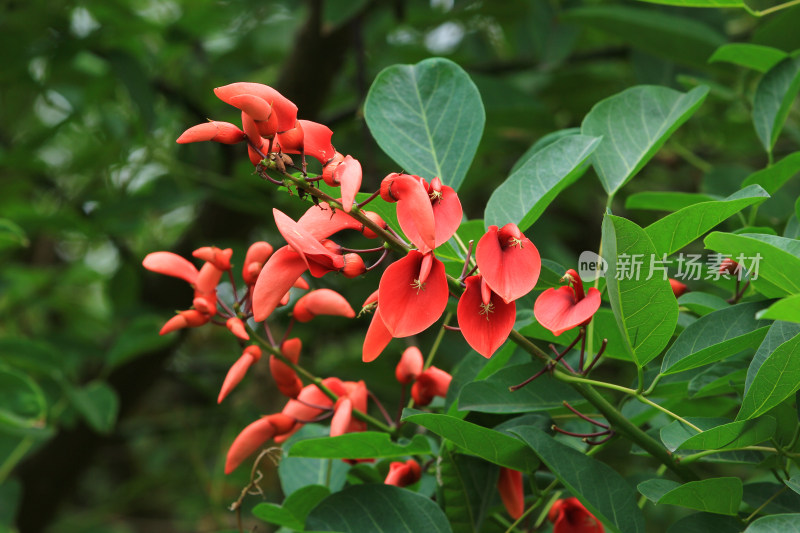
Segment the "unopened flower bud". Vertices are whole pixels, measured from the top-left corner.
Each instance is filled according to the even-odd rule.
[[[677,298],[684,294],[688,289],[686,285],[676,279],[670,278],[669,281],[672,290],[676,298]]]
[[[338,186],[339,184],[334,175],[335,170],[344,159],[344,155],[337,151],[331,159],[325,164],[323,168],[322,175],[324,182],[330,186]]]
[[[192,255],[196,258],[212,263],[218,270],[226,271],[231,268],[230,260],[232,256],[233,250],[229,248],[223,250],[213,246],[206,246],[193,251]]]
[[[366,267],[362,257],[356,253],[349,253],[344,255],[344,266],[341,271],[345,277],[350,278],[358,277],[366,272]]]
[[[364,215],[381,228],[385,230],[388,226],[381,216],[374,212],[367,211],[363,213]],[[369,239],[375,239],[378,235],[366,226],[364,225],[361,230],[361,232],[365,237]]]
[[[237,337],[245,341],[251,339],[247,333],[244,324],[240,318],[234,317],[230,317],[226,322],[226,327]]]

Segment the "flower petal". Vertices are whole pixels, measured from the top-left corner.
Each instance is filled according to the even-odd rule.
[[[263,84],[248,82],[238,82],[213,89],[216,96],[226,103],[230,103],[232,97],[244,94],[250,94],[259,97],[272,106],[273,112],[277,113],[278,119],[278,131],[284,131],[293,128],[296,120],[297,112],[297,106],[273,88]]]
[[[392,335],[386,327],[382,319],[378,308],[376,308],[365,338],[362,350],[362,362],[370,362],[376,359],[389,343],[392,339]]]
[[[266,416],[248,425],[236,438],[229,449],[226,460],[225,473],[229,474],[234,470],[250,455],[274,436],[284,434],[291,430],[295,423],[295,419],[279,413]]]
[[[243,141],[245,137],[245,133],[235,125],[227,122],[211,121],[194,126],[186,130],[175,142],[182,144],[206,141],[211,141],[226,144],[236,144]]]
[[[360,188],[362,180],[362,168],[360,162],[349,155],[347,155],[342,163],[336,169],[334,173],[335,179],[340,183],[342,192],[342,204],[345,212],[350,212],[356,196]]]
[[[482,283],[481,276],[470,276],[465,280],[466,288],[459,301],[457,309],[458,324],[465,339],[472,348],[484,357],[489,358],[498,349],[502,346],[513,328],[516,318],[516,309],[515,302],[505,303],[497,294],[492,291],[489,303],[484,305],[481,288]]]
[[[433,256],[430,272],[423,284],[419,282],[422,263],[425,255],[415,250],[411,250],[406,257],[395,262],[384,271],[379,286],[379,302],[383,322],[394,337],[406,337],[423,331],[433,324],[445,310],[449,294],[444,265]]]
[[[353,407],[351,398],[342,398],[337,403],[334,414],[331,421],[330,436],[333,437],[342,435],[346,433],[351,421],[352,411]]]
[[[316,277],[320,277],[329,271],[341,269],[344,265],[344,260],[342,256],[333,253],[320,243],[319,239],[314,238],[309,232],[302,228],[299,224],[277,209],[273,208],[273,213],[278,230],[290,246],[301,255],[311,274]]]
[[[162,251],[150,253],[144,258],[143,263],[144,268],[154,272],[179,278],[184,280],[191,284],[195,284],[198,274],[198,269],[188,260],[178,255],[171,252]]]
[[[387,192],[393,197],[397,199],[397,218],[402,230],[413,244],[422,251],[428,251],[436,247],[436,238],[434,212],[428,193],[419,177],[410,175],[395,175]]]
[[[580,325],[589,320],[599,308],[601,303],[601,294],[595,287],[590,288],[585,297],[576,305],[572,288],[568,286],[564,286],[557,289],[551,288],[543,292],[537,299],[534,305],[534,314],[537,321],[544,327],[557,336],[564,332]]]
[[[480,271],[490,288],[508,303],[523,296],[532,290],[538,280],[541,269],[541,259],[537,249],[530,240],[521,233],[515,225],[509,223],[500,230],[495,226],[490,226],[486,233],[480,240],[476,248],[476,260]],[[509,232],[517,236],[516,240],[510,243]]]
[[[262,269],[254,286],[252,298],[252,305],[255,322],[261,322],[267,318],[278,305],[283,297],[307,268],[302,256],[286,245],[276,251],[269,259]]]
[[[513,519],[518,520],[524,511],[524,496],[522,478],[522,473],[518,471],[503,467],[501,467],[497,486],[506,510]]]
[[[404,351],[399,362],[396,367],[395,371],[395,375],[398,382],[405,385],[412,382],[420,375],[423,370],[424,362],[423,356],[419,348],[412,346]]]
[[[315,290],[308,293],[301,297],[296,303],[294,307],[293,315],[295,319],[301,322],[308,322],[315,316],[319,315],[334,316],[341,316],[349,318],[355,318],[355,312],[345,298],[340,294],[330,289],[325,288]]]
[[[246,374],[251,365],[256,361],[252,354],[245,350],[238,360],[231,366],[225,378],[218,397],[218,404],[222,402],[227,395],[239,384]]]

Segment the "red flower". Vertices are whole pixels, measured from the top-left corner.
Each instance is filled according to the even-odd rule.
[[[316,158],[323,166],[337,153],[331,142],[332,132],[327,126],[308,120],[299,120],[287,131],[281,131],[277,136],[278,141],[281,151],[288,154],[303,154]]]
[[[240,358],[230,368],[225,378],[218,397],[218,403],[221,403],[224,399],[242,380],[251,366],[261,358],[262,353],[260,348],[254,344],[245,348]]]
[[[688,289],[686,285],[679,281],[673,278],[669,278],[669,282],[674,295],[678,298],[685,293]]]
[[[399,487],[405,487],[415,483],[421,478],[421,469],[418,463],[412,458],[405,462],[391,462],[389,472],[386,477],[384,483],[388,485],[393,485]]]
[[[565,499],[557,500],[550,509],[548,514],[548,518],[553,524],[553,533],[604,533],[604,528],[601,522],[583,506],[577,498],[572,497]]]
[[[417,229],[416,220],[417,209],[409,202],[398,202],[397,209],[398,222],[408,238],[424,253],[444,244],[456,231],[461,223],[463,214],[462,207],[455,190],[448,186],[443,186],[438,176],[428,184],[423,178],[417,178],[422,184],[425,189],[432,208],[434,221],[434,240],[433,244],[428,243],[422,236],[421,232]]]
[[[276,113],[278,122],[278,131],[283,131],[292,129],[295,124],[297,113],[297,106],[273,88],[259,83],[243,82],[238,82],[213,89],[214,93],[223,101],[241,109],[241,107],[231,102],[231,100],[240,95],[252,95],[260,98],[272,108],[272,112]]]
[[[452,377],[450,374],[436,367],[431,366],[419,375],[412,387],[411,394],[414,400],[418,405],[423,406],[429,405],[435,396],[446,397]]]
[[[398,364],[395,370],[395,375],[398,382],[405,385],[415,380],[423,371],[424,361],[421,351],[416,346],[411,346],[404,351]]]
[[[230,248],[222,250],[216,247],[206,246],[193,251],[192,256],[207,262],[213,263],[216,268],[222,271],[228,271],[231,267],[230,260],[234,251]]]
[[[519,229],[515,224],[510,223],[498,230],[497,226],[490,226],[486,233],[479,241],[476,248],[476,261],[481,272],[489,287],[507,303],[522,297],[533,289],[538,279],[541,268],[541,259],[537,249],[533,244]]]
[[[295,304],[293,311],[293,317],[300,322],[308,322],[316,315],[343,316],[349,318],[355,318],[355,312],[342,295],[330,289],[325,288],[312,291],[301,297]]]
[[[566,331],[578,326],[587,324],[601,305],[601,292],[592,286],[586,295],[580,278],[575,270],[569,269],[562,280],[567,280],[570,286],[565,286],[558,289],[551,288],[542,293],[537,299],[534,305],[534,314],[537,321],[544,327],[557,336]]]
[[[413,244],[420,249],[430,250],[436,247],[436,238],[434,214],[430,198],[421,178],[417,176],[393,173],[385,177],[381,184],[380,194],[382,199],[390,203],[397,202],[398,221],[402,210],[404,221],[414,221],[408,228],[404,227],[401,222],[401,227]]]
[[[294,284],[307,269],[306,264],[301,255],[297,253],[288,246],[284,246],[271,255],[259,274],[253,289],[252,300],[253,319],[257,322],[264,321],[271,314]]]
[[[211,141],[226,144],[236,144],[245,140],[245,133],[235,125],[227,122],[210,121],[205,123],[194,126],[186,130],[175,142],[182,144],[207,141]]]
[[[253,453],[267,441],[281,435],[287,434],[292,430],[296,423],[295,419],[281,413],[266,416],[248,425],[236,438],[229,449],[226,460],[225,473],[229,474],[239,466],[247,457]]]
[[[342,204],[345,212],[349,212],[351,209],[362,182],[362,168],[360,162],[348,155],[344,159],[334,166],[330,178],[324,180],[328,185],[335,186],[341,186],[342,192]],[[325,178],[325,170],[323,172],[323,178]],[[336,155],[342,155],[337,152]],[[330,167],[326,166],[325,169]]]
[[[356,409],[366,413],[368,393],[364,381],[354,382],[343,382],[337,378],[326,378],[322,383],[339,397],[335,403],[314,384],[304,387],[296,399],[290,400],[284,408],[282,413],[295,419],[300,424],[296,428],[315,419],[326,411],[333,410],[333,418],[331,422],[331,436],[337,436],[349,432],[365,431],[366,427],[365,423],[352,417],[352,411]]]
[[[395,262],[384,271],[379,284],[379,302],[382,321],[394,337],[406,337],[423,331],[433,324],[445,310],[449,293],[444,265],[430,253],[424,254],[412,249],[406,257]]]
[[[458,324],[465,339],[472,348],[484,357],[489,358],[505,341],[513,328],[516,318],[516,306],[514,302],[507,303],[498,295],[490,289],[485,279],[478,275],[465,278],[466,288],[459,301],[457,309]]]
[[[524,511],[524,495],[522,479],[522,473],[512,469],[501,467],[497,485],[498,490],[505,507],[510,516],[515,520],[520,518]]]
[[[273,213],[278,230],[292,249],[299,253],[313,277],[320,277],[332,271],[339,270],[345,265],[341,254],[336,254],[327,249],[320,240],[282,212],[273,208]]]
[[[392,335],[386,327],[381,316],[377,303],[378,299],[379,291],[375,290],[367,299],[362,306],[364,312],[374,308],[373,316],[364,341],[362,349],[362,362],[370,362],[376,359],[389,343],[392,339]]]
[[[226,322],[226,326],[230,332],[234,334],[238,338],[246,341],[250,339],[244,324],[242,320],[237,317],[230,317]]]
[[[250,245],[246,254],[242,272],[242,276],[245,283],[249,286],[253,285],[257,282],[258,275],[266,262],[273,252],[273,247],[268,243],[264,241],[259,241]]]
[[[198,269],[188,260],[171,252],[154,252],[147,255],[143,261],[143,266],[147,269],[154,272],[179,278],[193,285],[197,281]]]

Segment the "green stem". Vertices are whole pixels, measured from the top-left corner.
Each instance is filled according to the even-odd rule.
[[[31,448],[35,442],[35,439],[31,437],[24,437],[0,465],[0,486],[2,484],[13,469]]]
[[[671,144],[674,151],[687,162],[705,174],[709,173],[714,166],[709,163],[678,142],[673,140]]]
[[[752,15],[757,17],[761,17],[786,8],[796,5],[800,4],[800,0],[793,0],[762,10],[754,10],[748,7],[746,3],[743,4],[745,9]]]
[[[433,344],[427,357],[424,366],[424,370],[431,366],[436,353],[443,339],[444,334],[446,330],[445,327],[448,324],[452,317],[452,312],[448,312]]]
[[[745,523],[749,523],[756,516],[770,503],[776,498],[788,489],[788,487],[784,486],[769,498],[760,506],[756,509],[745,519]]]

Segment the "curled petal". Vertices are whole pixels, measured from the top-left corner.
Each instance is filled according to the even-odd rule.
[[[299,128],[303,131],[298,143],[297,136],[290,137],[281,133],[278,134],[279,143],[283,152],[290,154],[294,154],[303,153],[318,160],[323,165],[335,156],[336,152],[335,148],[331,144],[332,131],[326,126],[309,120],[298,120]]]
[[[347,396],[352,402],[352,409],[363,412],[367,412],[368,395],[368,391],[363,380],[356,382],[343,382]],[[347,432],[366,431],[366,423],[351,416],[351,421],[347,428]]]
[[[376,308],[365,338],[362,350],[362,362],[370,362],[376,359],[389,343],[392,339],[392,335],[386,327],[381,317],[379,309]]]
[[[322,177],[325,183],[333,188],[340,184],[338,180],[334,175],[334,173],[339,165],[346,157],[337,151],[332,158],[323,165]]]
[[[250,339],[250,338],[246,331],[245,326],[241,319],[234,317],[230,317],[226,322],[226,327],[238,338],[246,341]]]
[[[202,247],[192,252],[193,257],[212,263],[220,270],[225,271],[229,270],[231,266],[230,260],[232,256],[233,250],[230,248],[222,250],[216,247],[210,246],[212,247]]]
[[[244,351],[242,355],[230,368],[225,378],[218,397],[218,404],[222,402],[227,395],[239,384],[246,374],[251,365],[257,361],[261,355],[260,347],[254,346],[249,346]],[[258,358],[254,356],[253,348],[257,350]]]
[[[382,197],[385,187],[387,195],[397,201],[397,217],[403,231],[413,244],[421,250],[427,251],[436,247],[436,237],[434,213],[430,198],[421,178],[410,175],[393,175],[387,187],[383,186],[392,175],[386,177],[381,187]]]
[[[218,284],[223,273],[223,271],[218,268],[212,262],[206,262],[200,269],[195,285],[197,290],[201,293],[211,293],[215,291]]]
[[[489,358],[498,349],[502,346],[513,328],[516,318],[516,309],[515,302],[506,303],[494,292],[490,291],[489,302],[484,302],[482,287],[486,285],[479,276],[470,276],[465,280],[466,288],[459,300],[457,311],[458,324],[464,337],[472,348],[484,357]]]
[[[278,388],[281,393],[290,398],[297,398],[302,389],[302,383],[294,370],[275,356],[270,356],[270,370]],[[283,342],[281,346],[281,351],[284,356],[295,364],[298,362],[302,346],[300,339],[294,338]]]
[[[315,385],[311,384],[304,387],[296,398],[288,401],[282,412],[287,415],[301,422],[311,420],[325,411],[333,408],[333,401],[326,395]],[[338,396],[345,395],[345,390],[343,384],[338,378],[328,378],[322,381],[324,385],[332,390]]]
[[[262,137],[255,121],[251,116],[244,112],[241,113],[243,128],[247,136],[249,142],[260,150],[264,144],[264,141]]]
[[[362,182],[362,168],[360,162],[349,155],[347,155],[342,163],[338,166],[334,172],[334,180],[341,185],[342,193],[342,204],[345,212],[349,212],[351,209]]]
[[[398,222],[406,235],[423,253],[442,245],[450,239],[462,222],[463,212],[460,201],[454,189],[448,186],[439,186],[439,190],[430,189],[429,202],[431,203],[434,221],[434,242],[431,246],[417,228],[415,214],[416,207],[406,202],[399,200],[397,210]]]
[[[564,286],[557,289],[553,288],[547,289],[537,299],[534,305],[534,314],[537,321],[544,327],[557,336],[564,332],[580,325],[590,320],[601,304],[601,293],[594,287],[590,288],[584,298],[576,303],[573,290],[570,286]]]
[[[288,416],[279,413],[266,416],[248,425],[236,438],[229,449],[226,460],[225,473],[229,474],[239,466],[245,459],[259,448],[266,442],[278,435],[284,434],[290,431],[296,423],[294,419]]]
[[[266,319],[278,305],[283,297],[291,288],[296,281],[306,269],[306,263],[300,255],[286,245],[276,251],[269,259],[261,271],[255,284],[252,299],[252,305],[255,321],[260,322]]]
[[[422,266],[426,263],[425,255],[415,250],[411,250],[406,257],[395,262],[384,271],[379,286],[379,298],[383,322],[394,337],[406,337],[423,331],[433,324],[441,315],[446,307],[449,293],[444,265],[437,258],[430,256],[430,273],[421,281]]]
[[[211,317],[196,310],[187,310],[180,312],[165,323],[165,324],[160,331],[160,336],[180,329],[192,327],[197,327],[206,324]]]
[[[363,225],[358,221],[340,209],[334,210],[326,203],[322,202],[317,206],[310,207],[302,217],[297,222],[298,225],[316,239],[321,240],[331,236],[333,234],[346,229],[352,229],[358,231],[362,231]]]
[[[273,253],[273,247],[268,243],[264,241],[259,241],[250,245],[246,254],[242,274],[243,279],[247,285],[253,285],[257,281],[258,275],[266,262]]]
[[[247,82],[238,82],[214,89],[215,94],[223,101],[230,104],[231,98],[241,95],[246,94],[257,96],[272,106],[273,112],[277,114],[278,122],[278,130],[283,131],[293,128],[296,120],[297,112],[297,106],[273,88],[263,84]]]
[[[303,259],[312,275],[316,277],[320,277],[328,272],[341,269],[344,265],[344,261],[341,255],[334,254],[326,248],[320,241],[289,217],[273,207],[273,214],[279,231],[287,242]]]
[[[541,269],[541,259],[537,249],[530,240],[521,233],[515,225],[509,223],[500,230],[495,226],[490,226],[486,233],[480,240],[476,248],[476,261],[483,277],[490,288],[502,298],[507,303],[515,300],[523,296],[532,290],[538,280]]]
[[[343,316],[349,318],[355,318],[355,312],[343,296],[336,292],[330,289],[317,289],[306,294],[299,299],[295,305],[293,315],[295,319],[301,322],[308,322],[315,316],[319,315],[336,316]]]
[[[330,436],[333,437],[345,434],[351,421],[352,411],[353,406],[351,398],[342,398],[337,403],[331,423]]]
[[[210,121],[205,123],[194,126],[188,129],[175,141],[180,144],[207,141],[211,141],[226,144],[236,144],[245,140],[245,133],[235,125],[227,122]]]
[[[423,370],[424,362],[422,354],[418,347],[412,346],[404,351],[398,364],[395,370],[395,375],[398,382],[405,385],[412,382],[420,375]]]
[[[269,119],[272,113],[272,109],[271,105],[261,98],[251,94],[242,94],[229,98],[228,103],[239,109],[256,121],[265,121]]]
[[[524,511],[524,495],[522,479],[522,472],[502,467],[501,466],[497,487],[505,507],[510,516],[515,520],[520,518]]]
[[[446,397],[452,377],[450,374],[436,367],[432,366],[420,373],[411,389],[412,398],[418,405],[423,406],[430,404],[434,397],[438,396],[443,398]]]
[[[144,259],[142,264],[147,269],[154,272],[179,278],[184,280],[191,284],[195,284],[198,274],[198,269],[188,260],[174,253],[165,251],[163,252],[154,252],[147,255]]]

